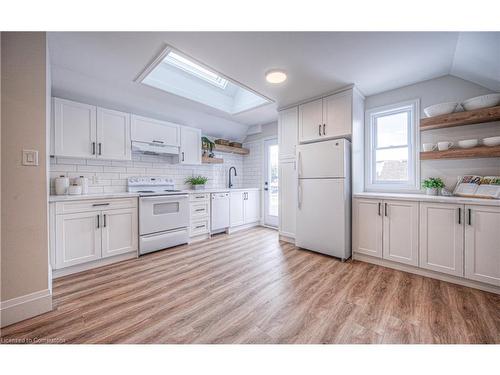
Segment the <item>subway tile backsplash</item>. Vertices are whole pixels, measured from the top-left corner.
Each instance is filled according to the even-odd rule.
[[[252,151],[257,151],[251,149],[250,155],[244,156],[226,153],[222,154],[216,154],[216,156],[224,159],[224,164],[205,164],[193,166],[174,164],[171,156],[158,156],[133,153],[131,161],[114,161],[87,159],[77,159],[58,157],[51,157],[50,165],[51,194],[54,194],[54,178],[64,175],[71,179],[81,176],[89,177],[89,193],[103,193],[126,192],[126,181],[128,177],[139,176],[161,176],[173,178],[177,189],[188,189],[184,182],[187,177],[194,175],[202,175],[208,177],[207,188],[225,188],[228,184],[228,171],[231,166],[235,166],[238,174],[233,180],[235,187],[260,187],[254,180],[254,168],[249,166],[253,163],[245,163],[243,159],[252,157]],[[244,165],[248,165],[251,170],[249,179],[245,180],[245,170]],[[244,185],[248,181],[253,185]]]

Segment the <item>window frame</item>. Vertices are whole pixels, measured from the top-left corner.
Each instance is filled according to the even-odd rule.
[[[420,156],[419,152],[420,138],[419,126],[420,116],[420,106],[419,99],[405,101],[369,109],[365,113],[365,191],[408,192],[420,192]],[[375,182],[376,164],[376,119],[380,117],[409,111],[408,135],[408,181],[393,181]],[[386,149],[391,148],[406,147],[404,146],[395,146],[391,147],[383,147]]]

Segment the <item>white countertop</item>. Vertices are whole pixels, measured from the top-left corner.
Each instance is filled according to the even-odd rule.
[[[117,193],[100,193],[96,194],[74,195],[49,195],[49,202],[75,201],[80,200],[106,199],[121,198],[130,198],[139,197],[139,193],[119,192]],[[236,191],[261,190],[258,188],[218,188],[210,188],[212,189],[194,190],[184,190],[181,192],[191,194],[214,193]]]
[[[496,199],[490,199],[472,198],[453,196],[433,196],[422,194],[393,193],[362,192],[364,193],[354,193],[352,197],[357,198],[392,199],[397,200],[418,201],[427,202],[444,203],[467,204],[472,204],[492,206],[500,206],[500,200]]]

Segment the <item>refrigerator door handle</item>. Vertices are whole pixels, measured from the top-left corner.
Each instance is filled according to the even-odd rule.
[[[299,150],[297,158],[297,169],[298,179],[302,178],[301,177],[301,153]]]
[[[300,179],[298,180],[297,193],[297,199],[298,207],[300,210],[302,202],[301,199],[302,192],[301,191],[301,186]]]

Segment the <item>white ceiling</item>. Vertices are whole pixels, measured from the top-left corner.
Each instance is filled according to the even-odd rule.
[[[472,81],[493,90],[500,90],[500,33],[414,32],[168,32],[63,33],[49,33],[49,44],[52,67],[53,94],[133,112],[157,117],[201,128],[206,134],[242,139],[249,125],[268,123],[277,119],[276,109],[349,85],[354,84],[367,96],[422,81],[449,74]],[[169,44],[227,76],[274,100],[273,104],[233,116],[211,108],[134,82],[138,75],[165,46]],[[274,86],[265,82],[265,72],[273,68],[285,69],[289,77],[285,84]]]

